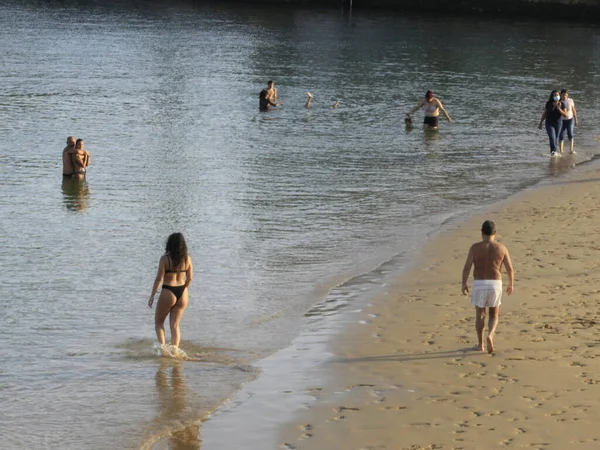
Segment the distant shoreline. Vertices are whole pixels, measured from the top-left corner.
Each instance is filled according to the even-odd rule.
[[[571,20],[587,22],[597,22],[600,18],[600,0],[499,0],[493,1],[471,0],[430,0],[425,2],[402,0],[261,0],[249,0],[242,3],[264,4],[286,6],[345,7],[354,11],[378,10],[397,11],[416,13],[424,13],[441,16],[452,15],[463,15],[509,19],[529,20],[534,19],[551,19],[555,21]],[[229,0],[233,3],[242,2],[239,0]]]

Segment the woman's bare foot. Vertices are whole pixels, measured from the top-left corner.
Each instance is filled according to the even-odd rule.
[[[487,350],[489,354],[493,354],[494,352],[494,347],[493,338],[490,336],[488,336],[487,339],[487,344],[488,350]]]

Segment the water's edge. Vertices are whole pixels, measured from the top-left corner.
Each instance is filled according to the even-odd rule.
[[[247,449],[258,448],[276,448],[275,434],[281,426],[292,421],[295,414],[316,399],[309,393],[311,385],[317,384],[314,379],[308,379],[306,375],[309,370],[314,374],[315,368],[324,363],[331,354],[328,348],[348,323],[355,324],[353,320],[348,321],[348,316],[362,311],[390,281],[398,279],[418,265],[422,258],[422,252],[427,243],[456,228],[473,218],[529,192],[556,182],[560,182],[574,172],[568,172],[556,177],[546,177],[502,199],[472,209],[468,215],[455,214],[441,223],[437,229],[429,233],[426,238],[410,255],[411,259],[398,266],[397,256],[384,262],[375,269],[346,281],[331,291],[327,299],[313,306],[306,314],[307,319],[312,317],[312,312],[332,302],[336,305],[331,311],[340,313],[323,316],[315,323],[308,323],[290,345],[261,360],[254,365],[262,372],[256,379],[247,383],[239,390],[223,401],[222,405],[205,416],[201,433],[202,449],[209,450],[220,448],[237,448],[242,445]],[[600,169],[600,153],[590,159],[577,163],[575,167],[585,172]],[[352,302],[343,301],[333,298],[339,295],[339,290],[348,286],[356,291]],[[229,433],[233,429],[238,430],[235,435],[244,437],[239,442]],[[366,283],[352,283],[364,277],[370,278]],[[265,445],[270,439],[274,440],[271,447]],[[249,438],[251,434],[256,434],[256,442]],[[260,443],[258,447],[253,447],[253,442]],[[271,421],[277,416],[276,424]],[[380,275],[376,277],[368,277],[373,274]]]
[[[276,4],[280,7],[295,5],[302,5],[314,7],[342,7],[358,11],[363,10],[383,9],[392,11],[413,12],[441,15],[468,15],[499,18],[538,19],[546,18],[553,19],[559,16],[561,20],[571,20],[585,22],[596,22],[600,16],[600,3],[592,0],[500,0],[483,2],[479,0],[465,0],[458,2],[451,0],[434,0],[426,2],[417,2],[410,0],[372,0],[368,2],[364,2],[353,0],[328,0],[324,1],[308,0],[254,0],[250,3],[261,4]],[[231,0],[234,4],[237,0]]]

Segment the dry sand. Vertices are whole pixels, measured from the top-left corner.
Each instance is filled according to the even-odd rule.
[[[333,343],[334,358],[327,366],[336,381],[311,389],[316,398],[279,436],[280,447],[311,450],[536,448],[543,449],[600,449],[600,283],[600,171],[597,164],[584,171],[578,168],[551,184],[518,195],[431,241],[425,250],[423,262],[378,297],[364,313],[366,324],[349,326]],[[475,344],[474,313],[467,297],[461,295],[461,272],[469,246],[480,238],[480,225],[487,217],[497,222],[498,240],[508,246],[516,271],[515,294],[503,296],[494,355],[469,350]]]

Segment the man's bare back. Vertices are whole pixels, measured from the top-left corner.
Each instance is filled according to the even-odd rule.
[[[475,280],[502,280],[501,269],[502,263],[508,255],[508,251],[504,245],[500,243],[492,241],[482,241],[472,245],[470,252],[472,253],[474,269],[473,276]]]

